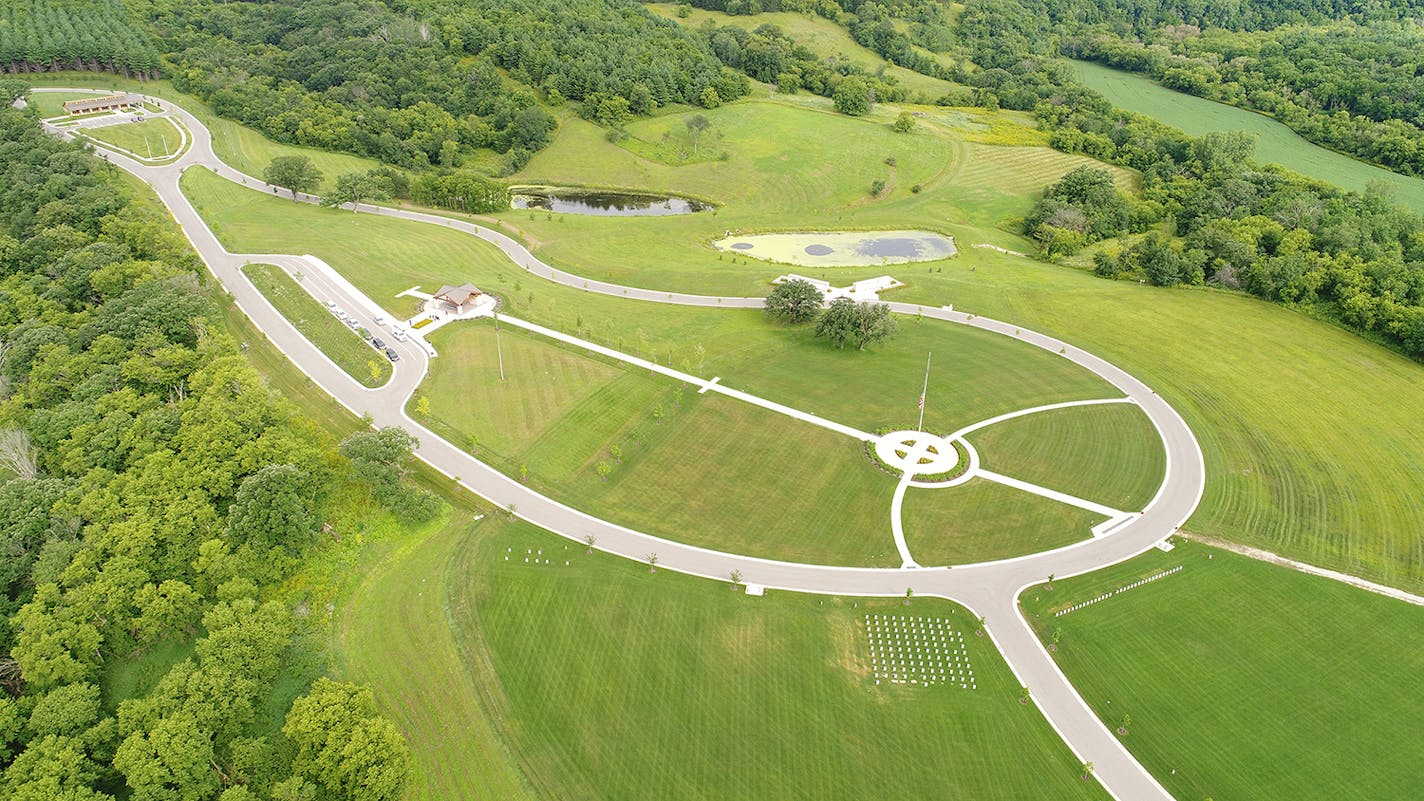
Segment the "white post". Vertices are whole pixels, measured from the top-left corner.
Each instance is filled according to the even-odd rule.
[[[930,361],[932,357],[932,351],[927,356],[927,362],[923,388],[919,404],[920,408],[919,417],[919,422],[917,426],[917,431],[922,431],[924,413],[926,400],[928,380],[930,368]]]

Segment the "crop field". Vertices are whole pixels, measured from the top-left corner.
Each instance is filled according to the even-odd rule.
[[[392,370],[390,362],[298,285],[296,281],[282,269],[272,265],[258,264],[245,267],[244,272],[275,308],[336,364],[358,381],[370,387],[382,386],[388,379]]]
[[[1245,131],[1257,137],[1256,156],[1261,163],[1277,163],[1303,175],[1362,192],[1373,181],[1383,181],[1393,188],[1398,201],[1418,212],[1424,212],[1424,179],[1404,176],[1309,142],[1284,124],[1268,116],[1167,88],[1146,76],[1085,61],[1074,61],[1078,81],[1102,94],[1117,107],[1149,116],[1196,136],[1215,131]]]
[[[1164,477],[1165,458],[1158,434],[1148,418],[1135,404],[1108,404],[1057,409],[1003,421],[969,435],[986,469],[1125,511],[1140,511],[1154,496]]]
[[[1056,660],[1095,711],[1113,729],[1130,715],[1126,745],[1177,799],[1286,798],[1314,801],[1343,798],[1402,801],[1419,797],[1417,765],[1424,756],[1424,708],[1413,701],[1424,664],[1424,651],[1413,646],[1424,623],[1424,608],[1180,539],[1177,549],[1165,554],[1155,550],[1114,568],[1026,591],[1023,607],[1045,640],[1060,632]],[[1182,571],[1059,617],[1052,612],[1178,565]]]
[[[178,123],[166,116],[137,122],[129,122],[82,130],[82,135],[117,147],[135,154],[141,158],[158,161],[177,156],[186,149],[188,142]]]

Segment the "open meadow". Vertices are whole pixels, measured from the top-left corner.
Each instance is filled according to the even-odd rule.
[[[1413,701],[1424,664],[1424,651],[1414,646],[1424,622],[1424,608],[1179,538],[1177,548],[1169,554],[1154,550],[1122,565],[1024,592],[1024,611],[1046,642],[1058,636],[1057,662],[1099,716],[1114,730],[1129,715],[1125,744],[1178,799],[1286,798],[1313,801],[1342,798],[1402,801],[1419,797],[1418,762],[1424,758],[1424,708]],[[1052,613],[1180,565],[1180,571],[1056,618]]]
[[[1194,136],[1200,136],[1213,131],[1244,131],[1256,137],[1256,159],[1262,163],[1275,163],[1306,176],[1362,193],[1373,182],[1383,182],[1393,189],[1396,201],[1417,212],[1424,212],[1424,179],[1402,175],[1312,143],[1270,116],[1167,88],[1147,76],[1104,66],[1094,62],[1077,60],[1072,62],[1077,80],[1103,95],[1117,107],[1149,116]]]

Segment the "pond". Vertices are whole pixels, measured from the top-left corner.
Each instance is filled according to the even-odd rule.
[[[846,266],[868,266],[939,260],[955,255],[957,250],[951,237],[929,231],[897,230],[898,231],[780,233],[728,236],[713,243],[717,249],[764,260],[797,265],[825,267]]]
[[[714,208],[709,204],[686,198],[648,194],[618,192],[599,190],[561,189],[543,187],[528,187],[516,189],[510,201],[515,209],[538,209],[552,212],[601,216],[665,216],[695,213]]]

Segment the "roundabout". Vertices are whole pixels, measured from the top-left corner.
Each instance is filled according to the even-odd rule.
[[[146,165],[111,150],[105,158],[151,185],[210,269],[242,309],[319,388],[358,415],[368,415],[375,426],[402,426],[419,440],[417,456],[464,487],[536,525],[574,541],[638,561],[656,553],[658,567],[725,582],[734,572],[746,581],[774,589],[831,595],[902,597],[907,593],[955,600],[987,620],[987,632],[1021,684],[1032,690],[1032,699],[1079,760],[1095,763],[1095,776],[1114,797],[1126,800],[1171,798],[1093,714],[1047,654],[1016,608],[1019,592],[1052,574],[1063,578],[1120,562],[1144,551],[1171,535],[1197,507],[1205,480],[1202,454],[1192,433],[1175,410],[1146,385],[1109,362],[1058,339],[1006,323],[943,308],[892,302],[891,311],[995,333],[1060,356],[1108,381],[1121,396],[1072,402],[1076,404],[1133,403],[1151,419],[1167,456],[1163,483],[1146,507],[1132,512],[1096,507],[1116,519],[1112,528],[1074,545],[1009,559],[928,570],[913,562],[900,530],[900,505],[909,486],[949,486],[925,480],[959,467],[958,443],[964,445],[969,465],[953,482],[985,479],[1033,492],[1032,485],[981,468],[967,433],[998,421],[1068,404],[1022,410],[971,425],[945,438],[909,430],[876,437],[704,378],[683,373],[670,377],[869,442],[882,461],[901,472],[892,506],[892,527],[902,559],[901,568],[857,568],[770,560],[693,546],[637,531],[593,516],[537,492],[444,439],[404,413],[405,405],[429,370],[430,356],[422,346],[404,347],[389,383],[369,390],[347,375],[281,316],[241,272],[242,265],[255,262],[311,267],[297,255],[232,253],[225,249],[179,187],[179,177],[188,168],[210,169],[222,177],[260,192],[276,192],[258,179],[235,171],[215,156],[207,127],[181,108],[165,103],[194,135],[190,148],[170,165]],[[716,308],[760,308],[762,298],[704,296],[626,287],[565,272],[540,261],[519,242],[497,231],[440,215],[363,204],[354,210],[444,227],[490,242],[527,274],[591,292],[644,301]],[[363,309],[372,302],[338,275],[320,275],[315,288],[348,309]],[[615,351],[611,358],[632,359]]]

